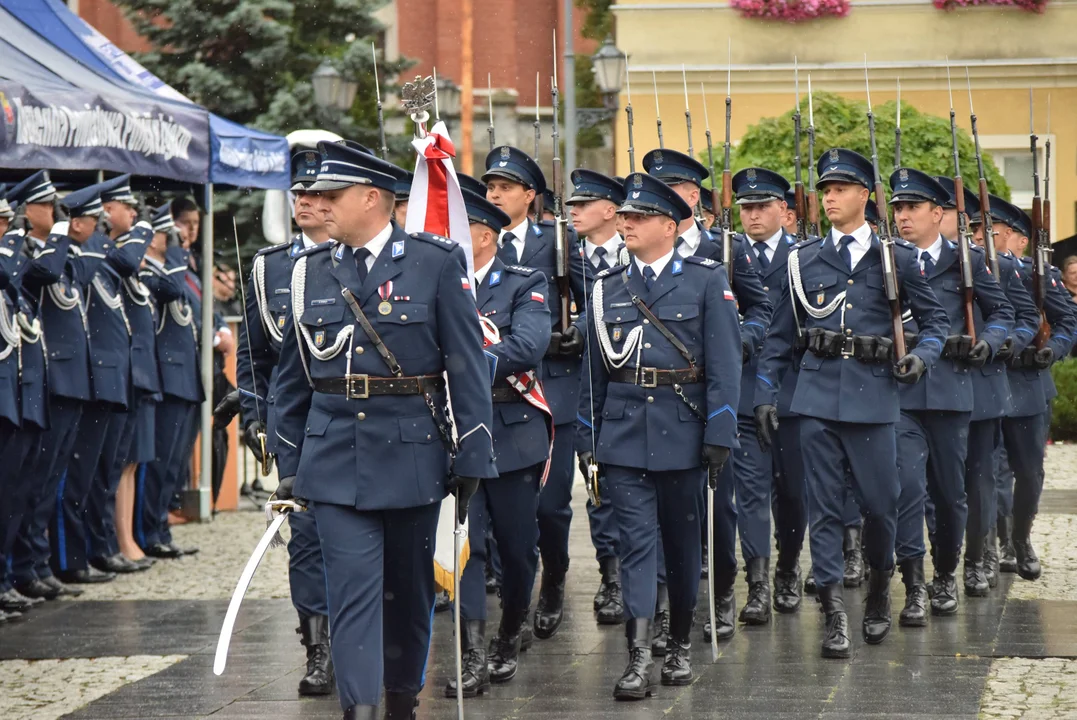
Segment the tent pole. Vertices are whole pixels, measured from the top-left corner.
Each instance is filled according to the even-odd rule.
[[[185,508],[187,517],[204,523],[211,518],[213,437],[212,429],[214,348],[213,343],[215,335],[213,283],[214,259],[213,221],[214,201],[213,184],[207,182],[204,187],[203,205],[205,212],[202,223],[202,259],[201,278],[202,284],[201,377],[206,397],[201,407],[201,418],[200,467],[198,489],[190,492]]]

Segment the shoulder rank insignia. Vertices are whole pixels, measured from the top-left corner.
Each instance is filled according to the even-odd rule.
[[[515,265],[509,265],[511,266],[506,266],[506,270],[512,271],[512,272],[526,276],[532,275],[536,269],[523,266]]]
[[[690,256],[683,259],[688,262],[710,268],[717,267],[720,263],[712,259],[695,256]]]

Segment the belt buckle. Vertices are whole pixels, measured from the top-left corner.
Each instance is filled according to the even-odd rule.
[[[658,384],[657,368],[638,368],[640,379],[639,386],[643,388],[656,388]]]
[[[845,358],[854,357],[855,351],[854,337],[847,335],[843,340],[843,344],[841,352],[841,356]]]
[[[346,392],[345,394],[347,399],[369,399],[369,376],[366,374],[354,374],[345,376],[346,386]],[[356,391],[355,386],[356,381],[361,383],[361,390]]]

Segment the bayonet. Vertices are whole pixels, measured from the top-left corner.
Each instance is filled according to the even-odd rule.
[[[627,117],[628,141],[629,164],[631,173],[635,173],[634,132],[634,117],[632,105],[631,93],[630,70],[628,66],[629,62],[628,56],[626,54],[626,75],[627,97],[627,104],[625,109]]]
[[[958,252],[966,334],[976,343],[976,333],[973,305],[974,301],[974,289],[971,253],[971,235],[965,206],[963,181],[961,175],[955,110],[953,103],[952,90],[949,61],[947,57],[947,82],[950,105],[950,124],[952,143],[952,153],[954,168],[954,196],[958,217]]]
[[[965,67],[969,98],[971,127],[974,141],[978,173],[979,199],[985,251],[988,267],[996,279],[1000,277],[999,272],[999,264],[993,229],[993,220],[990,213],[990,201],[979,137],[978,133],[977,118],[974,110],[968,66]]]
[[[722,177],[721,219],[722,237],[722,260],[725,266],[729,282],[732,287],[733,279],[733,257],[732,248],[733,230],[731,213],[732,209],[732,190],[730,160],[731,140],[731,37],[728,44],[727,65],[727,93],[725,103],[725,128],[724,161]]]
[[[492,96],[492,86],[490,74],[488,72],[488,126],[487,130],[489,142],[489,149],[493,150],[496,145]]]
[[[794,163],[795,183],[794,187],[795,201],[795,211],[797,219],[797,242],[804,242],[807,238],[806,200],[801,167],[802,160],[801,155],[801,126],[802,118],[800,109],[799,78],[798,64],[796,56],[794,57],[795,110],[793,115],[794,129]]]
[[[808,150],[809,158],[808,162],[807,211],[808,224],[807,231],[808,235],[819,237],[820,229],[818,209],[818,199],[815,181],[816,162],[815,151],[815,133],[813,107],[813,100],[811,80],[811,74],[808,72],[808,105],[809,113],[807,134],[808,138]]]
[[[386,160],[388,155],[383,112],[383,105],[380,90],[380,85],[378,77],[378,70],[376,48],[373,42],[371,43],[376,91],[376,105],[379,131],[381,159]]]
[[[664,149],[664,140],[662,126],[662,121],[660,117],[660,106],[657,85],[656,75],[654,71],[652,71],[652,81],[653,85],[656,109],[656,122],[659,145],[659,149]]]

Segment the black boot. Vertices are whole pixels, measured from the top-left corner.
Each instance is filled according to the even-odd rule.
[[[817,584],[815,579],[813,566],[809,566],[809,569],[804,581],[803,589],[806,594],[817,594]]]
[[[903,627],[924,627],[927,622],[927,591],[922,557],[900,561],[900,568],[904,585],[906,589],[905,604],[899,616],[899,624]]]
[[[306,674],[299,683],[298,691],[301,696],[327,695],[332,693],[334,681],[330,647],[328,618],[323,615],[315,615],[300,619],[300,626],[297,631],[302,637],[301,643],[306,647],[307,663]]]
[[[1018,569],[1013,542],[1013,531],[1014,521],[1012,516],[997,516],[997,534],[1000,546],[999,553],[999,571],[1007,573],[1016,573]]]
[[[615,625],[623,622],[623,599],[620,575],[620,560],[616,557],[607,557],[600,561],[602,576],[602,581],[595,598],[594,605],[598,625]]]
[[[989,584],[985,573],[984,562],[984,543],[977,538],[967,538],[965,545],[963,578],[966,597],[985,597],[989,590]]]
[[[1031,581],[1039,578],[1043,572],[1038,558],[1031,544],[1031,532],[1034,516],[1015,516],[1013,522],[1013,533],[1012,540],[1015,556],[1017,572],[1021,578]]]
[[[801,602],[801,580],[800,569],[798,560],[800,547],[779,548],[778,558],[774,578],[774,608],[781,613],[793,613],[797,611]]]
[[[829,586],[821,586],[817,588],[818,594],[825,617],[824,638],[821,647],[822,658],[847,658],[851,657],[848,620],[843,599],[843,586],[837,583]]]
[[[435,613],[439,613],[447,611],[452,608],[452,602],[447,591],[440,591],[436,593],[434,609]]]
[[[985,539],[983,551],[984,568],[986,579],[990,588],[997,588],[1000,559],[999,561],[997,529],[992,528]]]
[[[488,595],[497,593],[500,589],[500,582],[492,568],[492,563],[487,562],[485,566],[484,573],[485,590]]]
[[[958,562],[958,554],[952,551],[939,549],[936,554],[935,575],[933,583],[933,591],[931,597],[931,611],[934,616],[951,616],[957,613],[959,601],[955,574]]]
[[[487,662],[485,639],[485,620],[462,620],[463,626],[461,636],[462,667],[461,676],[464,698],[471,698],[490,690],[490,678]],[[450,680],[445,689],[445,697],[454,698],[458,695],[455,677]]]
[[[556,633],[563,620],[564,600],[566,573],[565,569],[543,566],[539,597],[536,609],[533,628],[535,637],[542,639],[548,639]]]
[[[715,593],[715,614],[717,625],[716,638],[718,642],[729,641],[735,634],[736,602],[734,590],[734,577],[729,577],[716,573],[712,586],[711,591]],[[706,643],[710,643],[712,630],[709,620],[704,624],[704,639]]]
[[[691,684],[693,677],[690,654],[691,645],[690,636],[693,618],[691,611],[671,611],[670,631],[668,645],[661,672],[661,684],[668,686],[683,686]]]
[[[663,657],[666,653],[670,623],[670,610],[668,588],[665,583],[658,583],[657,588],[657,596],[654,620],[652,626],[653,637],[651,647],[651,652],[654,657]]]
[[[343,720],[377,720],[377,706],[363,705],[353,705],[344,711]]]
[[[615,686],[613,695],[616,700],[637,700],[657,694],[657,686],[652,679],[654,664],[651,651],[652,639],[651,640],[652,620],[644,618],[635,618],[626,622],[626,636],[628,645],[629,659],[627,667]]]
[[[889,586],[894,569],[884,570],[872,568],[869,577],[869,587],[867,596],[865,600],[865,610],[862,627],[863,636],[866,643],[871,644],[879,644],[885,639],[891,628],[890,590]]]
[[[490,679],[495,683],[509,682],[516,674],[518,667],[518,660],[521,647],[521,634],[523,626],[527,620],[529,608],[517,609],[504,608],[497,634],[490,644],[488,653],[487,666]]]
[[[418,706],[419,702],[416,696],[412,694],[386,691],[385,696],[385,712],[382,720],[415,720],[416,716],[415,710]]]
[[[845,564],[843,583],[846,588],[855,588],[860,586],[864,578],[865,570],[861,545],[861,527],[845,527],[843,549]]]
[[[764,625],[769,623],[771,616],[769,574],[769,558],[754,558],[746,562],[746,575],[749,588],[749,593],[747,601],[739,616],[740,622],[750,625]]]

